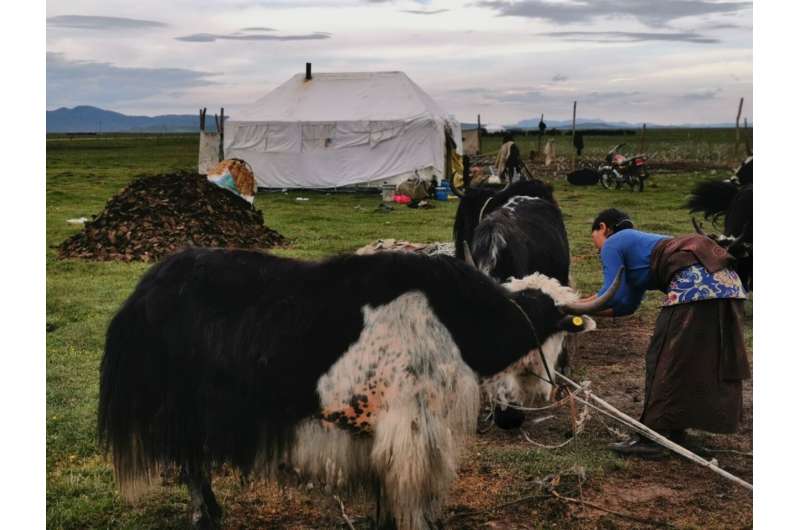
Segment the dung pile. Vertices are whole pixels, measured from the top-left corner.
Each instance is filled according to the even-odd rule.
[[[155,261],[168,254],[189,246],[264,249],[283,244],[285,240],[281,234],[264,226],[263,214],[241,198],[207,181],[204,176],[188,173],[177,173],[139,178],[109,200],[102,212],[86,223],[83,230],[63,242],[59,247],[59,258],[81,258],[98,260]]]

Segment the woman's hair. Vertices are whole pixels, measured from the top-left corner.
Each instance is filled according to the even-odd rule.
[[[512,134],[507,132],[505,133],[503,133],[502,138],[503,143],[509,142],[510,141],[514,141],[514,138]]]
[[[603,223],[614,232],[618,232],[627,229],[633,229],[634,225],[628,214],[620,210],[614,208],[610,208],[600,212],[592,223],[591,231],[600,230],[600,224]]]

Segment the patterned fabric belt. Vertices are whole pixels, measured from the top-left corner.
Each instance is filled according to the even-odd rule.
[[[668,306],[710,299],[746,299],[747,295],[736,272],[729,269],[723,269],[713,274],[709,273],[701,264],[694,265],[681,269],[674,274],[667,289],[665,298],[662,306]]]

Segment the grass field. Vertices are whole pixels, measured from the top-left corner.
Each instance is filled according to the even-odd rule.
[[[735,130],[729,129],[652,129],[647,131],[643,150],[653,161],[699,161],[707,163],[722,164],[737,159],[734,155],[735,145]],[[591,159],[603,158],[612,147],[625,142],[622,152],[629,155],[639,152],[641,137],[638,133],[619,136],[585,134],[582,156]],[[542,139],[542,147],[548,139],[554,142],[557,156],[571,156],[573,151],[571,135],[562,134],[550,136],[545,135]],[[515,140],[523,156],[527,158],[529,151],[538,149],[538,134],[532,131],[527,134],[515,134]],[[501,142],[501,135],[494,135],[482,139],[481,147],[484,152],[497,151]],[[745,145],[745,138],[751,139],[752,129],[740,131],[739,155],[744,159]]]
[[[137,507],[125,506],[116,493],[111,468],[96,446],[95,419],[99,363],[102,352],[105,329],[114,312],[132,289],[148,265],[57,260],[55,246],[79,229],[65,220],[99,213],[107,200],[136,176],[191,168],[196,165],[197,139],[194,135],[75,138],[47,138],[47,320],[48,324],[47,343],[47,519],[49,528],[177,528],[186,525],[186,498],[181,487],[158,489]],[[289,192],[259,194],[255,205],[264,211],[266,223],[291,240],[291,245],[275,252],[283,255],[313,259],[352,250],[379,238],[396,238],[422,242],[449,241],[457,201],[437,202],[433,210],[414,210],[398,206],[392,213],[376,212],[380,196]],[[641,229],[668,234],[691,232],[690,216],[681,207],[692,184],[711,175],[704,172],[654,174],[643,194],[605,191],[599,187],[574,188],[561,181],[554,182],[557,197],[565,215],[573,256],[573,273],[579,289],[589,292],[600,285],[599,264],[588,233],[591,220],[600,209],[614,205],[627,211]],[[571,462],[584,464],[594,474],[622,464],[602,449],[583,443],[566,450],[542,454],[534,460],[524,453],[496,450],[497,465],[533,466],[537,473],[563,467]],[[657,308],[657,297],[649,297],[643,313],[651,316]],[[237,486],[225,481],[220,496],[224,499]],[[721,133],[711,130],[707,144],[714,146]],[[298,196],[309,197],[307,202],[295,201]],[[604,138],[603,148],[614,139]],[[667,137],[662,145],[672,145]]]

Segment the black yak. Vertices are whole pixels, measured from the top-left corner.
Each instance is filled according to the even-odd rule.
[[[210,470],[225,462],[248,474],[280,477],[295,474],[328,487],[379,487],[383,523],[392,521],[402,530],[435,527],[454,474],[463,437],[475,431],[480,398],[479,379],[504,372],[501,385],[510,401],[537,390],[529,376],[542,370],[532,350],[540,346],[554,349],[567,332],[587,331],[596,327],[591,319],[572,316],[604,303],[577,304],[577,293],[538,273],[501,286],[458,259],[397,253],[338,257],[320,262],[305,262],[244,250],[190,249],[171,256],[150,269],[110,323],[101,367],[98,427],[101,440],[111,452],[116,476],[124,495],[132,498],[165,467],[179,468],[192,498],[192,522],[197,527],[217,527],[222,513],[212,491]]]

